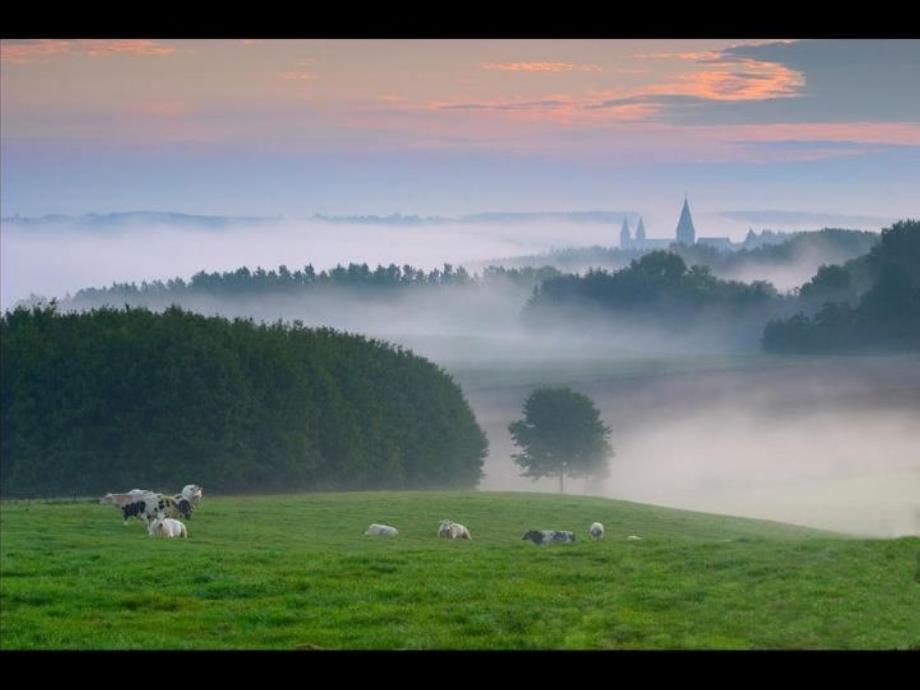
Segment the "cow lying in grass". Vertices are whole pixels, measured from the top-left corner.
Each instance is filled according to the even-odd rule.
[[[522,536],[522,540],[528,540],[539,545],[544,545],[552,543],[575,543],[575,533],[568,531],[542,530],[529,530]]]
[[[438,536],[440,537],[452,539],[462,539],[471,540],[471,536],[469,530],[461,524],[446,519],[441,521],[438,531]]]
[[[398,530],[394,527],[375,523],[370,525],[364,534],[366,535],[389,536],[398,536]]]
[[[187,538],[187,530],[185,525],[180,521],[170,518],[158,518],[149,522],[148,527],[148,532],[150,536],[169,538]]]

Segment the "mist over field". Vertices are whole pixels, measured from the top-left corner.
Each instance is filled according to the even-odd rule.
[[[491,370],[478,364],[459,361],[448,366],[465,391],[491,443],[481,489],[558,492],[557,479],[530,480],[519,476],[509,457],[515,450],[506,426],[521,415],[522,402],[535,385],[568,385],[592,397],[610,427],[615,453],[607,479],[597,481],[567,480],[566,491],[704,511],[771,519],[850,533],[889,537],[920,533],[920,438],[916,423],[920,409],[920,357],[802,358],[786,361],[759,357],[557,359],[538,366],[507,361]]]
[[[920,361],[916,357],[783,359],[758,356],[761,321],[702,319],[691,328],[670,329],[625,317],[559,319],[551,328],[528,328],[520,318],[532,286],[498,281],[487,285],[427,286],[388,293],[323,286],[299,295],[184,296],[179,304],[196,312],[269,321],[281,319],[364,334],[403,345],[445,367],[461,385],[491,443],[481,490],[557,491],[557,481],[520,478],[507,426],[520,416],[523,399],[539,384],[570,385],[592,397],[613,432],[614,457],[608,478],[599,482],[567,481],[567,491],[691,509],[785,521],[851,533],[890,536],[920,533],[920,439],[915,423],[920,407]],[[31,293],[52,297],[114,282],[188,278],[197,272],[286,265],[294,270],[310,262],[318,271],[340,263],[409,264],[426,270],[448,263],[482,269],[497,257],[551,257],[556,247],[615,243],[613,230],[603,224],[555,222],[382,225],[311,220],[242,224],[218,228],[138,225],[116,228],[2,226],[2,301],[4,310]],[[786,264],[741,266],[729,278],[746,281],[767,278],[786,289],[810,279],[818,265],[838,257],[805,253]],[[172,299],[152,297],[148,304],[159,311]]]

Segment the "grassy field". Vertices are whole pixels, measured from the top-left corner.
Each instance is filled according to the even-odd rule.
[[[189,540],[151,540],[137,520],[124,528],[115,508],[89,503],[3,503],[0,512],[0,649],[423,649],[796,648],[883,649],[920,647],[920,539],[856,540],[789,525],[686,512],[596,498],[539,494],[433,492],[322,494],[275,497],[207,498],[189,525]],[[519,539],[526,528],[574,530],[577,544],[539,547]],[[453,542],[436,538],[438,520],[447,517],[469,526],[474,542]],[[392,539],[362,536],[371,521],[396,525],[401,535]],[[596,519],[607,525],[607,538],[599,543],[587,540],[587,527]]]

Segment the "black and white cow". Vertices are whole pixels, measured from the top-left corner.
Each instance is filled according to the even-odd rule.
[[[135,517],[149,524],[154,518],[176,517],[183,516],[191,520],[191,503],[183,497],[178,500],[174,497],[147,491],[134,490],[126,494],[115,494],[109,493],[100,499],[100,504],[111,504],[121,509],[126,526],[130,517]]]
[[[529,530],[522,536],[522,540],[528,540],[539,545],[544,545],[552,543],[575,543],[575,534],[570,531],[540,530]]]

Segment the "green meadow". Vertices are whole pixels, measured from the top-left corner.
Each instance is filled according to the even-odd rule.
[[[920,649],[920,538],[860,539],[783,524],[675,510],[598,498],[526,493],[448,492],[382,492],[244,497],[207,497],[188,525],[189,540],[150,539],[137,519],[125,527],[116,509],[88,501],[76,503],[4,502],[0,509],[0,649],[16,649],[904,649]],[[528,528],[573,530],[579,540],[573,545],[537,546],[520,538]],[[472,531],[473,541],[448,541],[435,536],[441,518],[462,522]],[[394,524],[401,532],[395,539],[362,535],[371,522]],[[592,543],[586,530],[595,519],[606,525],[606,539]]]

